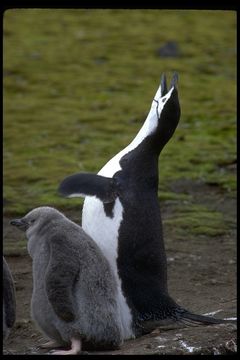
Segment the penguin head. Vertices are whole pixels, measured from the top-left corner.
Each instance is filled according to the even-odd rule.
[[[136,137],[133,141],[139,146],[143,148],[148,146],[159,155],[165,144],[169,141],[173,134],[178,124],[180,117],[181,112],[180,107],[177,85],[178,79],[178,75],[175,71],[171,80],[170,85],[168,90],[167,86],[167,82],[165,74],[162,75],[160,85],[154,97],[150,110],[146,119],[142,127]]]
[[[25,231],[32,229],[33,227],[40,226],[46,221],[50,218],[51,218],[51,220],[55,218],[59,218],[59,216],[63,216],[59,211],[53,208],[45,206],[41,207],[39,207],[34,209],[27,213],[24,217],[16,219],[11,220],[10,223],[11,225],[15,226],[20,229],[20,230]]]

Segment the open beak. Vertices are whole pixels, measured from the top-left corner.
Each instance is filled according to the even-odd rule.
[[[161,83],[160,81],[161,87],[161,97],[165,96],[172,87],[176,87],[178,82],[178,76],[177,72],[174,72],[173,77],[172,77],[169,89],[168,91],[167,84],[166,75],[163,73],[161,77]]]

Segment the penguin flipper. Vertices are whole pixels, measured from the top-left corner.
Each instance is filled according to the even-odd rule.
[[[73,286],[79,272],[79,262],[77,254],[73,251],[72,251],[67,239],[64,235],[58,236],[54,235],[49,239],[50,255],[49,263],[47,269],[45,278],[46,282],[46,290],[49,301],[58,317],[67,322],[73,321],[75,319],[73,297],[72,292]]]
[[[115,181],[111,178],[89,173],[77,173],[67,177],[61,182],[58,190],[61,195],[68,197],[78,197],[95,196],[105,203],[109,203],[115,200],[117,195],[115,189]]]

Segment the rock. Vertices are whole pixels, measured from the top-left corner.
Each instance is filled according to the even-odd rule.
[[[179,332],[179,329],[165,330],[158,329],[149,334],[133,340],[126,341],[119,350],[107,352],[94,352],[94,354],[125,355],[197,355],[232,354],[237,351],[236,338],[236,324],[218,324],[220,325],[215,325],[203,326],[205,325],[184,327]]]
[[[179,46],[178,46],[177,42],[173,41],[168,41],[161,47],[157,50],[157,55],[161,57],[176,57],[180,56]]]

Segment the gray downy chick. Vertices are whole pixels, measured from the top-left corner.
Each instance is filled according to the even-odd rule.
[[[38,207],[26,214],[23,218],[11,220],[11,224],[26,232],[26,236],[28,240],[28,251],[33,261],[33,290],[31,304],[31,314],[33,319],[44,334],[59,346],[70,347],[70,350],[57,350],[52,353],[68,355],[76,354],[89,346],[94,349],[118,349],[122,342],[122,331],[120,319],[120,310],[117,304],[117,284],[113,273],[105,257],[95,242],[85,233],[81,227],[70,220],[57,210],[50,207]]]
[[[16,318],[16,305],[15,290],[14,283],[10,268],[9,267],[4,257],[3,258],[3,284],[2,288],[3,292],[3,338],[4,342],[8,337],[10,332],[15,322]]]

